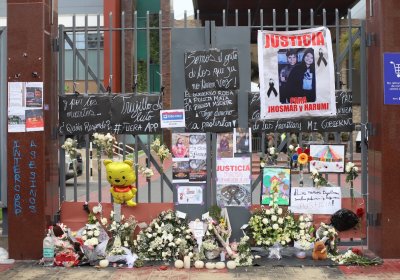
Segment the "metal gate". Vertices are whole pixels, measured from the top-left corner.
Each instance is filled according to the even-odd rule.
[[[367,184],[367,110],[366,73],[366,54],[365,21],[353,21],[349,10],[346,19],[340,19],[338,10],[328,12],[335,17],[328,17],[325,10],[317,18],[312,10],[304,12],[298,10],[296,23],[289,22],[289,11],[284,11],[285,24],[277,24],[277,11],[267,11],[271,16],[269,22],[263,22],[265,11],[259,10],[260,24],[255,26],[249,9],[247,16],[247,26],[239,26],[239,13],[235,10],[235,22],[230,26],[226,25],[226,11],[221,12],[223,26],[215,26],[215,22],[205,22],[203,26],[198,19],[200,15],[197,11],[196,20],[190,21],[186,19],[177,26],[172,13],[168,19],[161,11],[157,14],[147,13],[145,18],[139,18],[137,12],[133,13],[133,27],[125,26],[125,14],[121,13],[121,28],[100,25],[100,15],[97,19],[97,26],[88,26],[88,21],[86,16],[85,26],[75,26],[75,18],[72,19],[73,27],[68,28],[60,26],[59,86],[61,95],[66,93],[66,65],[71,62],[72,74],[70,80],[73,87],[68,91],[76,91],[75,84],[79,81],[84,84],[83,93],[88,94],[90,82],[97,92],[106,92],[112,76],[112,70],[108,80],[103,81],[100,77],[103,53],[102,37],[106,34],[111,37],[117,35],[121,36],[121,86],[122,94],[131,90],[126,86],[124,68],[132,66],[125,63],[132,58],[124,56],[128,35],[135,43],[133,57],[133,69],[134,82],[132,85],[135,92],[143,92],[160,91],[163,84],[172,72],[182,71],[183,63],[178,58],[169,62],[166,55],[170,49],[175,52],[186,47],[223,48],[228,45],[236,44],[243,47],[242,55],[244,63],[250,65],[251,34],[260,29],[278,30],[277,31],[302,29],[322,25],[328,27],[333,35],[335,59],[336,89],[352,91],[354,95],[353,100],[359,101],[359,106],[354,106],[353,119],[355,130],[360,132],[357,144],[358,133],[300,133],[296,141],[300,145],[318,142],[323,143],[344,143],[348,148],[348,160],[355,162],[361,167],[360,186],[355,195],[363,198],[366,204],[368,191]],[[156,179],[151,182],[145,182],[140,176],[137,182],[139,189],[137,198],[139,202],[173,202],[173,186],[171,182],[171,170],[168,164],[163,169],[152,155],[149,147],[153,137],[148,135],[122,135],[115,144],[114,156],[123,159],[133,154],[136,165],[142,161],[149,167],[153,166],[157,171]],[[73,183],[65,178],[66,170],[64,150],[60,149],[60,169],[61,201],[111,201],[106,191],[108,184],[101,170],[97,168],[96,158],[92,153],[91,137],[87,135],[81,138],[83,171],[83,175],[78,178],[74,177]],[[273,146],[283,152],[283,148],[290,143],[290,130],[285,134],[276,134],[268,135],[264,132],[253,138],[253,158],[254,166],[258,165],[259,156],[265,155],[267,146]],[[180,103],[179,96],[185,88],[183,76],[179,78],[172,78],[172,106],[179,107]],[[260,204],[261,174],[253,176],[252,191],[252,204]],[[239,124],[247,127],[247,96],[242,95]],[[207,205],[215,204],[213,193],[215,177],[208,181],[207,194]],[[343,186],[345,174],[327,175],[329,181],[339,186]],[[239,75],[246,81],[250,81],[250,69],[243,68]],[[208,160],[214,168],[210,173],[215,175],[215,157],[209,148]],[[209,133],[207,145],[216,146],[216,134]],[[173,35],[171,45],[165,45],[165,38],[171,31]],[[112,65],[112,40],[110,40],[109,64]],[[150,71],[156,65],[166,65],[167,71],[162,67],[155,71]],[[145,58],[139,61],[141,48],[145,48]],[[249,82],[241,90],[245,92],[250,90]],[[155,80],[159,81],[160,89],[151,82]],[[234,212],[245,219],[248,212],[243,214]],[[84,73],[82,78],[78,78],[79,69]],[[248,35],[236,37],[237,32]],[[356,144],[360,147],[361,153],[357,153]],[[66,138],[60,137],[60,146]],[[343,188],[344,194],[348,196],[347,188]],[[109,14],[109,23],[114,15]],[[83,35],[84,40],[76,40]],[[65,57],[70,52],[69,60]],[[364,237],[360,242],[365,243]]]

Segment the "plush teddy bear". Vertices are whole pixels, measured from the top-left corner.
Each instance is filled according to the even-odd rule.
[[[312,254],[312,258],[315,260],[323,260],[327,259],[327,250],[325,246],[323,241],[318,241],[314,243],[314,248]]]
[[[122,162],[115,162],[108,159],[103,161],[106,168],[107,179],[111,186],[110,191],[113,197],[115,203],[119,204],[123,204],[124,202],[129,206],[136,206],[136,202],[132,199],[135,197],[137,190],[132,184],[135,182],[136,178],[135,173],[132,167],[134,162],[130,160],[126,160]]]

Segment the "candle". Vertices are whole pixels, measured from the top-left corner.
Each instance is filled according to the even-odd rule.
[[[184,256],[184,268],[186,269],[190,269],[190,256]]]
[[[222,251],[220,254],[220,261],[223,262],[225,261],[225,251]]]

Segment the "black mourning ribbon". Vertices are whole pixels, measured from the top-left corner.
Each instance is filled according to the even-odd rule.
[[[270,98],[271,90],[274,94],[276,98],[278,94],[274,86],[274,83],[272,79],[271,79],[269,83],[269,88],[267,94],[268,98],[269,96]]]
[[[327,66],[327,62],[325,58],[324,57],[322,50],[320,50],[319,53],[319,57],[317,63],[318,66],[320,66],[321,61],[324,62],[325,66]]]

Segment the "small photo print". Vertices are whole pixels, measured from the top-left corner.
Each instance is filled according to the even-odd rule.
[[[31,107],[42,108],[43,106],[43,95],[42,88],[38,87],[26,87],[26,107]]]
[[[172,136],[172,144],[171,148],[172,156],[175,159],[181,159],[188,158],[189,156],[189,134],[183,133],[173,133]]]
[[[251,139],[251,129],[249,128],[235,128],[234,131],[234,153],[242,154],[243,153],[250,153],[252,152]]]
[[[43,131],[44,129],[43,109],[33,109],[31,110],[27,110],[25,111],[26,121],[26,131]]]
[[[172,176],[173,182],[185,182],[183,181],[189,182],[189,171],[190,173],[189,161],[176,161],[172,163]]]
[[[233,133],[218,133],[217,136],[217,157],[220,158],[232,158],[233,156]]]

